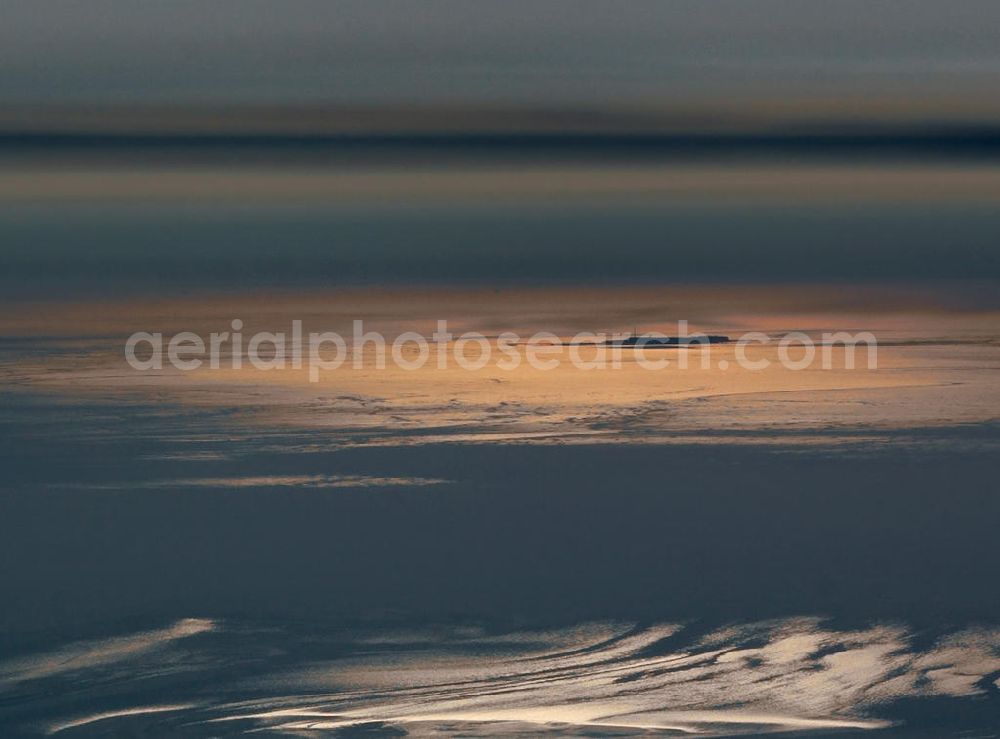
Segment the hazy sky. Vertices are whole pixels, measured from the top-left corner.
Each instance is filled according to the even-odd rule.
[[[460,163],[431,181],[423,171],[405,188],[391,178],[330,180],[330,170],[285,175],[200,166],[166,176],[138,151],[128,172],[105,151],[90,150],[89,166],[115,164],[116,175],[76,168],[40,179],[25,158],[0,181],[0,201],[20,206],[0,226],[0,285],[17,291],[179,286],[493,280],[844,280],[997,278],[996,235],[1000,229],[993,158],[922,170],[862,168],[808,174],[781,152],[761,171],[697,171],[680,181],[675,171],[547,169],[476,172]],[[583,120],[602,119],[590,111],[692,104],[787,104],[783,110],[843,116],[889,97],[922,111],[916,120],[1000,112],[1000,2],[920,0],[684,0],[680,1],[524,0],[300,0],[87,0],[83,2],[5,1],[0,16],[0,117],[24,104],[30,121],[34,103],[83,103],[100,123],[103,104],[226,105],[468,104],[499,120],[490,106],[581,106]],[[60,110],[48,120],[67,127],[74,117]],[[435,201],[407,199],[413,191],[425,195],[439,185]],[[926,166],[918,146],[907,165]],[[224,162],[239,161],[243,154],[216,155]],[[16,138],[5,153],[18,157]],[[130,119],[115,109],[112,122]],[[848,97],[866,100],[852,110]],[[169,117],[153,110],[156,125]]]
[[[107,0],[75,2],[5,1],[0,26],[0,102],[138,102],[367,103],[460,102],[609,104],[622,101],[668,103],[701,95],[714,100],[741,97],[774,99],[884,93],[929,99],[942,94],[986,93],[1000,85],[1000,4],[994,0],[951,2],[939,0],[704,0],[607,2],[603,0],[505,0],[496,2],[361,0],[220,0],[216,2]]]

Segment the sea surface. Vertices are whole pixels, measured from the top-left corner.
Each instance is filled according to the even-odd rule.
[[[783,731],[799,735],[993,736],[1000,723],[1000,598],[992,553],[999,518],[999,351],[994,313],[969,309],[955,291],[688,285],[608,288],[595,294],[576,288],[385,289],[189,295],[149,303],[130,296],[47,301],[35,311],[8,312],[0,348],[3,508],[0,524],[0,732],[11,736],[444,735],[723,736]],[[706,366],[695,349],[688,364],[649,371],[628,355],[617,370],[375,369],[371,361],[326,372],[313,384],[302,369],[264,371],[223,361],[220,369],[135,371],[124,362],[123,344],[130,330],[210,331],[242,316],[249,328],[278,330],[300,315],[317,329],[347,330],[354,316],[383,331],[430,330],[441,316],[463,330],[555,327],[566,341],[600,317],[670,331],[676,304],[687,305],[698,329],[733,333],[756,328],[769,337],[749,353],[774,361],[766,371],[741,369],[732,346],[712,347]],[[847,369],[841,348],[831,369],[788,370],[778,363],[777,343],[787,330],[870,329],[881,339],[877,365]],[[845,290],[859,309],[841,309]]]
[[[719,736],[780,732],[804,736],[996,736],[1000,725],[1000,600],[995,549],[1000,522],[1000,260],[1000,178],[994,129],[833,132],[628,136],[521,134],[417,135],[407,138],[278,135],[10,134],[1,142],[0,214],[0,736],[538,736]],[[734,344],[656,352],[670,366],[649,370],[628,350],[617,367],[533,369],[377,366],[377,349],[350,341],[354,320],[383,335],[479,332],[492,353],[505,332],[548,332],[565,361],[586,333],[694,332],[757,337],[746,353],[767,368],[747,369]],[[129,335],[230,332],[238,319],[243,332],[335,331],[349,339],[352,362],[314,377],[291,365],[262,371],[227,344],[216,368],[135,370],[124,359]],[[817,341],[830,366],[784,367],[781,342],[790,335]],[[826,346],[831,331],[875,336],[878,355]]]

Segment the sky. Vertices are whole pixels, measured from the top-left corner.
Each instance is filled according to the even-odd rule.
[[[450,103],[524,105],[663,105],[686,99],[779,101],[800,98],[901,96],[911,101],[960,96],[973,103],[1000,82],[1000,4],[978,0],[947,4],[934,0],[841,0],[835,3],[815,0],[696,0],[609,2],[605,0],[515,0],[486,4],[447,0],[368,2],[364,0],[265,0],[141,3],[119,0],[38,3],[32,0],[5,1],[0,32],[0,99],[9,104],[52,103],[372,104],[389,105]]]
[[[5,2],[0,40],[0,163],[0,203],[8,212],[0,227],[0,282],[8,294],[116,289],[424,281],[720,281],[995,279],[1000,273],[996,255],[999,130],[988,125],[978,145],[958,129],[933,128],[942,121],[995,124],[1000,117],[1000,4],[989,2],[759,0],[470,2],[273,1],[132,3],[119,0],[38,3]],[[891,150],[903,138],[890,128],[879,152],[861,145],[849,151],[827,142],[785,140],[740,152],[691,153],[675,142],[635,148],[635,131],[736,134],[758,133],[771,124],[854,121],[869,128],[804,130],[872,131],[901,119],[941,137]],[[411,149],[296,140],[299,133],[385,132],[610,131],[621,137],[602,147],[565,138],[551,150],[504,143],[410,142]],[[38,131],[290,133],[293,144],[215,141],[210,149],[158,143],[54,146],[18,135]]]

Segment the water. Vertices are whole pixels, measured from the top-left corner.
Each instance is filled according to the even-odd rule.
[[[21,724],[48,735],[167,734],[186,736],[234,736],[250,732],[388,736],[441,734],[471,736],[608,736],[683,735],[724,736],[785,732],[887,729],[900,724],[912,704],[963,703],[962,728],[974,728],[995,711],[996,676],[1000,671],[1000,631],[977,628],[942,634],[916,633],[897,623],[838,629],[820,619],[802,617],[711,627],[700,623],[638,625],[619,622],[586,622],[569,628],[500,631],[477,624],[406,626],[391,621],[335,627],[320,623],[185,619],[163,628],[71,644],[0,665],[0,691],[20,701],[14,712]]]
[[[15,208],[3,223],[5,268],[0,333],[0,735],[304,735],[668,735],[675,734],[994,735],[1000,722],[1000,601],[991,549],[998,525],[1000,366],[990,181],[974,181],[975,198],[926,205],[924,191],[863,205],[885,182],[846,202],[789,205],[788,176],[765,208],[726,202],[610,205],[591,214],[576,194],[573,205],[447,205],[466,180],[453,176],[434,207],[361,208],[184,206],[145,190],[130,204]],[[251,331],[286,330],[298,318],[311,330],[349,332],[353,318],[388,334],[433,330],[437,319],[494,337],[501,331],[675,330],[678,319],[710,333],[766,332],[754,356],[777,360],[777,342],[787,331],[871,330],[880,340],[878,368],[826,369],[742,371],[732,347],[714,347],[709,364],[649,372],[627,357],[619,370],[371,369],[330,371],[313,384],[305,371],[237,369],[135,372],[123,360],[123,344],[132,331],[225,331],[236,317]],[[44,197],[92,197],[72,182]],[[309,197],[330,195],[327,172]],[[181,192],[203,175],[187,172]],[[875,251],[868,273],[856,265]]]

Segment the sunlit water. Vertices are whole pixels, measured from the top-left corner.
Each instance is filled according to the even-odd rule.
[[[808,442],[818,437],[855,436],[922,427],[959,427],[993,422],[1000,403],[1000,317],[990,312],[966,312],[947,307],[950,293],[911,293],[852,288],[859,311],[821,309],[838,301],[838,288],[669,288],[607,288],[596,292],[607,310],[597,310],[583,289],[433,291],[425,293],[395,289],[317,293],[179,297],[151,302],[120,301],[54,304],[4,323],[10,335],[1,346],[0,367],[7,388],[126,403],[145,402],[154,397],[188,409],[228,410],[233,431],[318,432],[333,445],[453,440],[668,441],[722,438]],[[303,369],[292,369],[290,338],[284,368],[261,370],[247,362],[246,343],[254,331],[290,331],[292,320],[303,320],[307,331],[338,331],[350,340],[352,319],[365,319],[365,331],[381,331],[386,338],[385,369],[377,369],[376,347],[352,348],[343,366],[309,375],[307,348]],[[167,338],[180,331],[228,331],[233,317],[246,323],[243,352],[235,360],[230,346],[224,345],[218,367],[181,372],[168,364],[161,370],[135,371],[124,361],[124,341],[132,331],[160,331]],[[694,319],[688,330],[725,333],[735,339],[752,330],[762,336],[742,350],[731,344],[702,349],[647,350],[642,358],[667,365],[650,370],[632,350],[624,350],[616,367],[605,353],[603,368],[592,368],[601,355],[594,347],[569,347],[577,331],[621,331],[624,326],[675,333],[678,320]],[[517,369],[501,368],[496,338],[488,339],[492,360],[474,371],[459,366],[455,354],[475,360],[481,349],[445,344],[446,367],[440,367],[437,344],[420,369],[404,368],[392,361],[391,341],[404,330],[430,336],[442,318],[455,334],[472,329],[493,338],[502,331],[516,331],[522,338]],[[877,350],[817,347],[814,360],[800,368],[781,364],[779,341],[790,331],[801,332],[818,342],[832,331],[869,332],[880,342]],[[565,345],[540,357],[557,357],[556,369],[535,369],[525,359],[524,343],[540,329],[560,337]],[[417,360],[420,354],[411,343],[400,354],[407,363]],[[769,366],[749,369],[740,357]],[[791,348],[788,356],[798,362],[804,350]],[[591,368],[572,364],[575,356]]]
[[[129,330],[224,330],[234,305],[177,301],[136,316],[112,301],[95,320],[70,309],[31,317],[0,346],[7,492],[3,542],[8,600],[0,662],[0,733],[115,736],[133,734],[215,736],[256,732],[348,735],[725,735],[776,732],[905,732],[915,726],[990,733],[997,726],[1000,653],[987,541],[993,529],[1000,353],[995,315],[940,312],[850,314],[794,313],[772,305],[725,309],[725,291],[714,293],[696,329],[725,332],[761,330],[771,338],[750,351],[772,365],[758,372],[739,367],[732,345],[690,353],[687,369],[678,366],[682,350],[662,350],[673,366],[648,371],[626,352],[620,368],[584,371],[565,364],[554,370],[373,369],[369,350],[360,369],[332,369],[313,384],[304,370],[208,369],[137,372],[126,365],[121,348]],[[567,341],[579,328],[599,328],[584,297],[567,307],[543,291],[506,326],[501,298],[478,315],[431,303],[416,317],[399,315],[399,300],[339,304],[329,327],[317,321],[317,303],[269,301],[258,311],[238,305],[249,327],[278,329],[304,309],[322,331],[371,314],[374,328],[433,330],[432,318],[451,316],[462,330],[541,329],[550,324]],[[847,369],[840,349],[830,369],[789,370],[777,362],[777,342],[785,331],[872,330],[880,340],[878,367]],[[615,322],[669,330],[654,300],[622,290],[608,306]],[[92,320],[110,331],[93,335]]]
[[[878,624],[858,629],[837,628],[818,618],[799,618],[707,628],[697,624],[638,625],[608,622],[585,623],[568,629],[493,632],[476,625],[409,628],[391,625],[318,630],[316,624],[240,623],[190,618],[159,629],[64,645],[56,650],[0,662],[0,696],[17,703],[7,714],[6,726],[51,735],[108,735],[151,732],[199,736],[224,736],[265,729],[277,733],[337,732],[363,728],[378,736],[441,734],[472,736],[693,734],[707,736],[832,729],[883,729],[899,720],[900,707],[913,699],[965,698],[980,711],[995,704],[1000,670],[1000,631],[978,628],[934,635],[914,633],[901,623]]]

